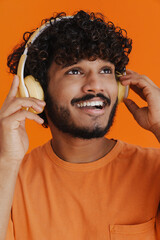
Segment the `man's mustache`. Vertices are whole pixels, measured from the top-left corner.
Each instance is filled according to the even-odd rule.
[[[79,102],[84,101],[90,100],[96,97],[98,97],[105,101],[105,103],[109,105],[109,107],[111,103],[111,99],[107,97],[100,93],[99,93],[95,95],[93,94],[88,94],[80,98],[75,98],[71,100],[71,104],[74,105],[74,104]]]

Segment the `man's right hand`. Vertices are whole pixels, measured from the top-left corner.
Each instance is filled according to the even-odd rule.
[[[8,95],[5,100],[0,111],[0,158],[11,163],[21,163],[22,160],[28,149],[29,143],[28,137],[25,128],[25,120],[30,119],[35,121],[40,124],[43,124],[43,119],[38,116],[37,114],[30,112],[24,109],[32,108],[38,113],[42,112],[46,102],[33,98],[15,98],[18,90],[19,80],[18,76],[15,76],[10,90]]]

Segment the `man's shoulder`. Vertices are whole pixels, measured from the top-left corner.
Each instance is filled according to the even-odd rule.
[[[156,153],[160,153],[160,148],[148,147],[143,147],[139,145],[134,144],[125,142],[126,141],[118,140],[116,141],[120,142],[121,145],[123,145],[123,147],[125,150],[125,151],[129,150],[130,152],[132,149],[133,153],[135,151],[141,153],[145,153],[149,152],[154,153],[152,152]]]
[[[121,150],[121,154],[122,154],[126,155],[131,156],[135,155],[136,157],[141,156],[139,157],[143,157],[143,156],[150,159],[150,158],[154,159],[153,158],[159,157],[159,161],[160,159],[160,148],[147,147],[143,147],[138,145],[133,144],[124,142],[120,140],[118,140],[122,146]]]
[[[41,166],[39,165],[43,164],[44,160],[45,160],[50,157],[49,156],[47,149],[48,149],[50,145],[50,141],[47,142],[42,145],[38,146],[35,148],[30,151],[32,152],[30,152],[25,155],[23,160],[21,166],[20,170],[28,168],[31,168]]]
[[[120,142],[122,146],[121,150],[119,154],[119,157],[122,161],[123,159],[128,161],[131,163],[135,163],[137,162],[139,164],[145,165],[145,167],[152,165],[152,166],[154,165],[160,168],[160,148],[147,147],[143,147],[138,145],[128,143],[121,141]]]

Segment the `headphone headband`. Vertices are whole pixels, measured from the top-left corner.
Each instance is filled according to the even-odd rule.
[[[24,69],[27,57],[28,49],[29,44],[32,44],[46,28],[50,26],[53,21],[53,24],[55,20],[58,21],[60,21],[62,19],[73,18],[73,16],[65,16],[60,18],[54,19],[52,19],[51,22],[49,21],[45,23],[34,32],[31,36],[27,42],[25,46],[25,49],[19,61],[19,63],[17,71],[17,75],[19,76],[20,80],[20,86],[19,88],[21,92],[20,91],[20,95],[25,97],[29,97],[28,90],[26,88],[24,81]],[[21,86],[22,84],[22,88]]]
[[[39,36],[45,29],[51,25],[51,23],[54,23],[56,21],[61,21],[61,19],[69,19],[74,17],[72,16],[63,16],[63,17],[55,19],[53,19],[50,21],[48,21],[41,26],[36,30],[35,31],[31,36],[27,42],[25,48],[24,53],[22,54],[27,54],[27,51],[29,51],[25,49],[28,49],[28,45],[31,43],[32,44]]]
[[[27,76],[24,80],[24,69],[27,57],[28,49],[29,45],[33,43],[46,28],[56,21],[60,21],[62,19],[73,18],[73,16],[64,16],[64,17],[53,19],[52,20],[45,23],[33,33],[27,42],[25,46],[25,49],[23,53],[20,58],[17,70],[17,75],[18,75],[20,80],[19,83],[19,94],[17,94],[21,97],[34,97],[42,100],[43,98],[44,100],[44,95],[43,90],[38,81],[35,80],[33,76]],[[126,98],[128,95],[128,87],[125,87],[120,84],[120,82],[118,82],[119,86],[118,88],[119,93],[118,94],[119,102],[123,100],[124,96]],[[120,77],[122,74],[117,72],[117,77]],[[125,70],[124,72],[123,74],[125,74]]]

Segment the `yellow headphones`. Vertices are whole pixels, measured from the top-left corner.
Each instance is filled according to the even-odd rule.
[[[120,77],[127,74],[125,73],[127,72],[123,72],[123,74],[118,72],[119,71],[116,71],[116,75],[118,87],[118,104],[123,101],[123,99],[127,98],[129,93],[129,86],[127,85],[128,86],[123,86],[119,80],[117,79]]]
[[[25,63],[27,58],[28,46],[33,43],[36,38],[49,26],[50,26],[50,22],[47,22],[44,24],[34,32],[28,41],[25,47],[25,49],[19,61],[17,72],[17,74],[19,78],[19,90],[17,96],[18,97],[33,97],[42,100],[44,100],[44,93],[42,88],[40,84],[34,77],[30,75],[24,78],[24,69]],[[127,87],[122,86],[122,85],[119,80],[118,83],[118,103],[120,103],[125,98],[128,96],[129,89],[127,85]],[[117,79],[118,78],[123,74],[116,72]],[[65,18],[72,18],[72,16],[68,16],[66,17],[62,17]],[[29,109],[29,110],[33,111],[30,109]],[[56,19],[59,20],[61,19]]]

